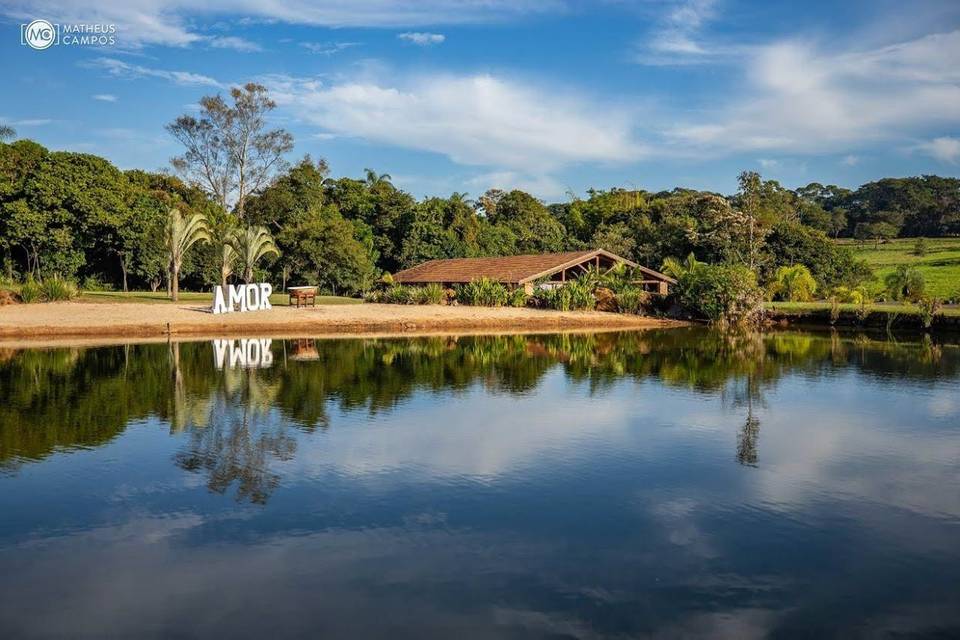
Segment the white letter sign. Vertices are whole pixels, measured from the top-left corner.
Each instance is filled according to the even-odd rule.
[[[269,298],[272,293],[272,285],[268,283],[260,283],[256,284],[234,285],[226,287],[218,286],[214,288],[214,301],[211,310],[214,314],[263,310],[268,310],[272,308]]]

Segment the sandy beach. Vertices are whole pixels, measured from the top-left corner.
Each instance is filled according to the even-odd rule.
[[[636,329],[681,326],[679,322],[604,312],[565,312],[519,308],[497,308],[458,306],[412,306],[373,304],[331,305],[303,308],[278,307],[265,311],[219,315],[211,314],[207,306],[195,303],[177,304],[60,302],[56,303],[12,305],[0,308],[0,341],[6,343],[28,341],[48,342],[52,339],[113,338],[165,338],[169,336],[207,337],[226,336],[295,336],[446,333],[451,332],[498,332]]]

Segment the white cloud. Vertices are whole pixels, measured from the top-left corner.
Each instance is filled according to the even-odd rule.
[[[443,154],[459,164],[487,166],[542,175],[570,163],[634,161],[645,151],[633,138],[630,115],[609,104],[596,104],[555,91],[542,90],[491,75],[440,75],[419,77],[406,82],[348,81],[327,86],[317,80],[282,77],[264,78],[277,102],[302,120],[320,127],[324,132],[357,137],[376,142]]]
[[[216,37],[209,39],[210,46],[215,48],[232,49],[241,52],[258,52],[263,50],[258,44],[240,37],[232,36],[225,36],[223,37]]]
[[[443,34],[424,32],[407,32],[398,34],[398,38],[408,41],[419,46],[428,46],[443,43],[446,39]]]
[[[864,51],[828,52],[801,41],[782,42],[755,49],[747,59],[748,85],[735,100],[699,121],[683,123],[668,130],[668,138],[675,144],[695,148],[713,148],[726,152],[746,149],[809,152],[841,150],[855,144],[895,139],[932,127],[960,123],[960,67],[954,63],[960,58],[960,31],[931,35],[895,45]]]
[[[26,127],[43,126],[51,124],[55,121],[51,119],[43,118],[11,119],[0,117],[0,124],[16,127]]]
[[[359,42],[327,42],[323,43],[313,42],[300,42],[300,46],[315,54],[330,56],[352,47],[359,46]]]
[[[346,2],[338,0],[209,0],[199,3],[194,0],[101,0],[96,3],[81,3],[74,0],[6,0],[0,7],[0,14],[18,21],[43,16],[55,22],[112,23],[118,26],[118,44],[130,47],[145,45],[186,46],[210,39],[194,27],[198,18],[242,16],[249,21],[269,21],[331,27],[406,27],[447,24],[468,24],[503,20],[525,15],[563,9],[566,0],[353,0]]]
[[[715,0],[676,0],[667,4],[664,13],[654,21],[654,26],[641,44],[635,58],[636,62],[649,65],[674,65],[697,64],[713,60],[719,55],[728,52],[726,47],[707,43],[701,36],[700,32],[707,23],[715,17]]]
[[[843,165],[852,167],[857,165],[860,161],[860,157],[856,155],[851,154],[845,156],[841,161]]]
[[[960,138],[945,136],[936,138],[927,142],[918,145],[918,149],[939,160],[944,162],[953,163],[960,161]]]
[[[90,61],[86,66],[103,69],[112,76],[131,78],[138,78],[151,77],[163,79],[179,85],[190,86],[206,86],[222,88],[222,84],[211,77],[186,71],[174,71],[158,69],[132,64],[113,58],[100,57]]]
[[[118,98],[114,95],[110,94],[96,94],[91,97],[95,100],[106,102],[116,102]]]

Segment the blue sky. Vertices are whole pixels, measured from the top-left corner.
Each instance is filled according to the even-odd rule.
[[[295,154],[327,158],[335,175],[360,175],[365,167],[392,174],[395,183],[419,196],[465,191],[476,197],[489,187],[523,188],[552,201],[595,187],[671,188],[678,185],[733,192],[738,171],[752,168],[791,187],[814,181],[852,186],[880,177],[923,174],[960,175],[960,2],[748,2],[741,0],[656,0],[579,2],[575,0],[316,0],[210,0],[206,2],[143,0],[0,0],[0,51],[8,80],[0,105],[0,120],[49,147],[102,154],[123,168],[161,169],[180,151],[163,127],[178,115],[195,109],[198,98],[250,80],[266,84],[279,104],[273,120],[296,135]],[[116,24],[116,43],[111,46],[55,46],[40,52],[20,44],[20,24],[40,17],[59,24]]]

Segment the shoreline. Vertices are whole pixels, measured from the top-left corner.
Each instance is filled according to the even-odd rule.
[[[496,308],[463,306],[362,304],[321,306],[304,308],[275,307],[270,310],[245,313],[213,315],[207,307],[190,304],[58,302],[0,307],[0,344],[56,342],[97,339],[146,339],[244,337],[344,337],[430,335],[477,333],[547,333],[577,331],[613,331],[681,327],[690,324],[679,321],[594,311],[558,311],[503,307]]]

